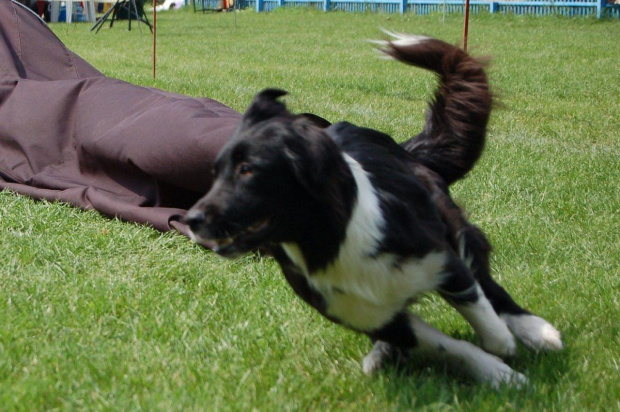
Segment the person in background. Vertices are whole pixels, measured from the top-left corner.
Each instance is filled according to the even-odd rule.
[[[48,22],[50,21],[49,1],[45,0],[18,0],[18,2],[22,3],[30,9],[45,21]]]

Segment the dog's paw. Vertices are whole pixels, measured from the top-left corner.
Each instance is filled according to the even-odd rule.
[[[485,336],[481,341],[481,347],[486,351],[492,354],[503,358],[508,357],[516,356],[517,346],[516,341],[514,337],[506,327],[504,332],[491,336]]]
[[[527,378],[522,374],[514,370],[504,363],[500,363],[493,370],[487,371],[482,380],[488,382],[493,388],[498,389],[503,386],[510,386],[521,390],[528,382]]]
[[[492,387],[497,389],[505,385],[521,389],[528,382],[526,376],[514,370],[509,366],[504,363],[501,359],[493,355],[481,351],[469,359],[467,359],[470,372],[478,381],[489,383]]]
[[[362,362],[362,367],[364,374],[371,375],[380,370],[383,369],[386,363],[392,356],[392,348],[390,344],[386,342],[381,341],[377,341],[374,345],[373,349],[365,356]]]
[[[563,346],[560,332],[545,320],[535,315],[526,314],[524,315],[502,315],[502,318],[513,333],[522,343],[530,349],[535,351],[544,350],[561,350]]]

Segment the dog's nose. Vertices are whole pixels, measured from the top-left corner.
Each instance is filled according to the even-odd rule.
[[[189,226],[192,231],[197,231],[201,225],[205,223],[206,219],[204,213],[199,210],[189,210],[183,221]]]

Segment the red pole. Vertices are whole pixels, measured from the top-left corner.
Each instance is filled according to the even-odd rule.
[[[468,34],[469,14],[469,0],[465,0],[465,11],[464,24],[463,45],[463,51],[467,51]]]
[[[154,6],[153,11],[153,79],[157,78],[156,77],[156,13],[157,15],[156,10],[157,4],[156,0],[154,0],[153,3]]]

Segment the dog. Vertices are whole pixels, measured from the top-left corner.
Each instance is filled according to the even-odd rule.
[[[456,46],[425,36],[394,34],[392,40],[383,42],[380,50],[389,58],[436,73],[439,81],[421,133],[399,145],[389,135],[345,122],[333,124],[315,115],[293,115],[279,99],[287,93],[278,89],[265,89],[253,99],[233,136],[218,155],[213,170],[214,183],[209,192],[190,209],[185,218],[193,239],[224,257],[233,258],[253,250],[267,251],[277,260],[288,283],[301,298],[329,320],[368,336],[375,345],[362,362],[363,372],[371,374],[395,359],[423,352],[439,355],[462,364],[475,379],[497,387],[505,384],[521,386],[527,379],[499,359],[515,355],[517,347],[515,337],[531,350],[560,350],[563,346],[560,334],[550,323],[520,307],[503,288],[492,279],[489,267],[490,245],[482,231],[466,219],[464,212],[450,197],[449,186],[469,173],[483,151],[487,126],[493,102],[483,64]],[[444,298],[470,323],[480,339],[480,346],[450,337],[424,322],[408,308],[422,294],[434,291]]]

